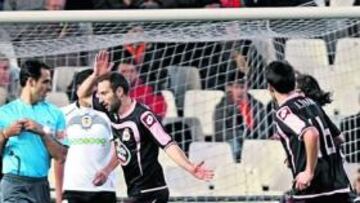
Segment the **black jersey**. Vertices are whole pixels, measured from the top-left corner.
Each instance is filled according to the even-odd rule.
[[[171,137],[167,134],[159,121],[149,109],[143,105],[133,100],[130,110],[121,117],[115,118],[117,121],[112,124],[113,126],[116,146],[118,157],[121,161],[125,179],[127,185],[128,195],[131,197],[137,196],[142,193],[153,192],[159,190],[167,189],[167,187],[162,168],[158,160],[159,147],[164,149],[175,143]]]
[[[339,135],[341,133],[330,120],[322,109],[312,100],[299,94],[294,94],[287,99],[279,108],[276,112],[276,116],[275,118],[277,130],[283,146],[284,146],[294,178],[301,172],[305,170],[306,166],[306,152],[305,145],[302,138],[304,132],[310,128],[316,128],[319,133],[319,148],[317,165],[315,171],[314,178],[311,183],[310,187],[302,191],[297,191],[293,187],[294,198],[303,199],[308,198],[319,197],[325,195],[340,193],[346,193],[350,191],[348,178],[343,167],[343,160],[340,154],[340,150],[335,144],[333,138]]]

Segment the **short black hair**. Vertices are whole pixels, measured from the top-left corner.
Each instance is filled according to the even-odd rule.
[[[72,102],[77,100],[78,98],[76,93],[77,91],[77,87],[83,83],[93,72],[93,70],[91,69],[86,69],[79,72],[74,75],[72,80],[70,84],[68,85],[67,90],[66,92],[69,98]]]
[[[278,92],[284,94],[288,93],[294,90],[295,88],[295,73],[293,68],[288,62],[284,61],[274,61],[269,64],[266,69],[266,78],[268,83]]]
[[[111,87],[114,92],[120,87],[123,89],[125,95],[129,95],[128,94],[130,87],[128,82],[126,78],[121,74],[113,71],[113,72],[108,73],[101,76],[97,79],[98,84],[99,83],[105,81],[109,81],[111,85]]]
[[[227,76],[226,80],[227,84],[227,85],[238,84],[246,84],[246,76],[243,72],[239,71],[231,71]]]
[[[26,83],[30,77],[34,79],[37,80],[41,77],[41,71],[42,69],[51,70],[51,69],[49,66],[42,62],[38,60],[26,60],[21,66],[19,77],[20,81],[20,85],[21,87],[25,87]]]
[[[301,74],[296,77],[297,88],[300,89],[305,95],[305,96],[310,98],[320,105],[321,106],[323,106],[332,102],[331,95],[331,94],[332,93],[323,91],[317,81],[313,76],[305,74]]]

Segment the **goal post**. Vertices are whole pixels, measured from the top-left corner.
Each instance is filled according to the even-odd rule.
[[[359,126],[354,126],[359,110],[360,78],[360,8],[354,7],[348,8],[303,7],[299,8],[268,8],[160,10],[53,11],[0,12],[0,50],[15,63],[20,63],[29,58],[39,58],[55,68],[53,90],[64,94],[72,87],[71,78],[77,72],[92,66],[95,54],[102,49],[106,49],[110,52],[115,71],[138,72],[140,81],[129,80],[137,91],[132,96],[145,103],[161,117],[165,128],[186,152],[190,159],[195,162],[205,161],[205,165],[215,170],[215,180],[208,182],[197,181],[180,169],[161,151],[159,156],[169,187],[172,202],[279,202],[290,188],[292,179],[289,171],[283,163],[285,156],[279,142],[271,139],[274,135],[272,118],[273,112],[264,73],[266,65],[275,60],[287,60],[300,73],[313,75],[324,90],[332,92],[334,101],[323,108],[343,132],[346,140],[342,147],[348,162],[355,164],[360,161],[359,141],[360,137]],[[119,180],[117,193],[120,198],[126,198],[126,187],[122,177],[118,175]],[[246,103],[250,108],[244,110],[236,99],[247,97]],[[237,93],[236,88],[244,89],[248,94]],[[233,76],[239,81],[240,87],[235,87]]]

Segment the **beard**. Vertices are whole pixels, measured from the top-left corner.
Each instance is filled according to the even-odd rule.
[[[117,113],[119,109],[121,106],[121,100],[119,99],[114,99],[112,103],[111,103],[109,108],[109,112],[113,113]]]

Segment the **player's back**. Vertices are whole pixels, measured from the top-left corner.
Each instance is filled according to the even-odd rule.
[[[294,94],[282,103],[276,113],[276,118],[277,130],[281,138],[282,143],[286,151],[288,158],[294,177],[299,173],[305,170],[306,164],[306,151],[302,136],[307,129],[312,128],[316,128],[319,133],[319,148],[317,165],[315,171],[314,178],[311,183],[310,187],[302,191],[295,191],[295,194],[301,197],[311,195],[320,196],[325,193],[333,193],[349,191],[349,182],[343,167],[343,161],[339,151],[334,142],[333,137],[337,136],[337,131],[327,117],[322,109],[312,100],[299,94]]]

